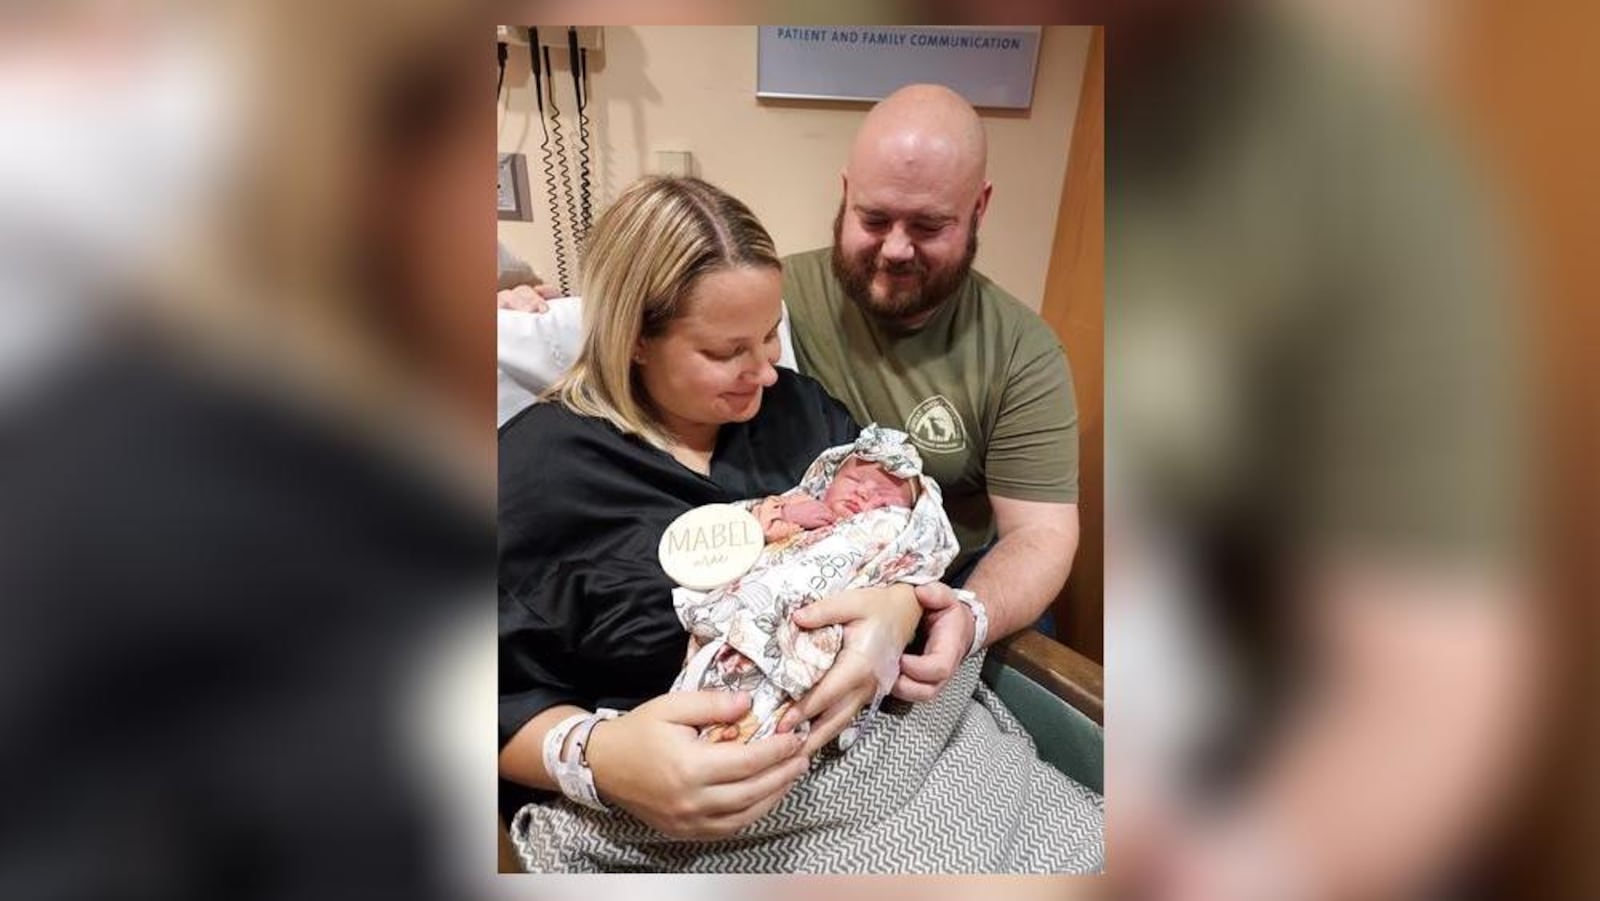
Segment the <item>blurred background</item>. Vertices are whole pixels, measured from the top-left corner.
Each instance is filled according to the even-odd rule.
[[[1596,85],[1588,63],[1594,13],[1567,1],[1150,3],[1136,11],[1025,3],[673,5],[646,3],[398,4],[23,2],[0,11],[0,498],[0,721],[5,724],[0,894],[6,897],[605,896],[1122,895],[1153,898],[1596,897],[1593,702],[1595,408],[1587,350],[1595,344]],[[494,877],[490,712],[493,530],[492,307],[495,225],[483,212],[495,177],[487,96],[496,77],[494,24],[688,24],[1104,24],[1106,617],[1110,874],[1103,880],[585,880]]]

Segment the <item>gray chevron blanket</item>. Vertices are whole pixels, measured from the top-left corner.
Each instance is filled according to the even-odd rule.
[[[937,699],[896,713],[887,709],[846,754],[820,760],[771,814],[728,838],[710,843],[669,839],[624,812],[600,813],[563,800],[526,805],[515,817],[510,830],[524,868],[530,872],[891,873],[1097,873],[1103,866],[1104,799],[1039,760],[1033,741],[978,676],[981,657],[967,661]]]

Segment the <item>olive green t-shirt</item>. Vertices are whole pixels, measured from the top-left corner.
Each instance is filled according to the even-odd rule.
[[[907,432],[923,457],[924,471],[939,483],[961,551],[951,571],[994,537],[993,512],[987,495],[1043,502],[1076,503],[1078,464],[1077,417],[1070,371],[1056,336],[1037,315],[976,271],[920,330],[901,336],[884,331],[849,299],[832,273],[829,248],[788,256],[784,261],[783,289],[798,366],[843,403],[862,425],[873,422]]]

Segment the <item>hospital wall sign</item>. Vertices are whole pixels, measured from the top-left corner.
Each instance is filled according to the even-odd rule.
[[[757,97],[877,101],[905,84],[927,82],[948,85],[976,107],[1023,109],[1030,107],[1042,29],[1038,26],[947,27],[928,26],[762,26],[758,28]]]

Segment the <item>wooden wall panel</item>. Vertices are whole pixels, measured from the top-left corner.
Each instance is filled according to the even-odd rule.
[[[1053,607],[1059,640],[1103,665],[1103,543],[1104,247],[1104,27],[1096,27],[1091,41],[1063,187],[1049,270],[1040,312],[1065,346],[1074,376],[1080,435],[1080,542],[1070,578]]]

